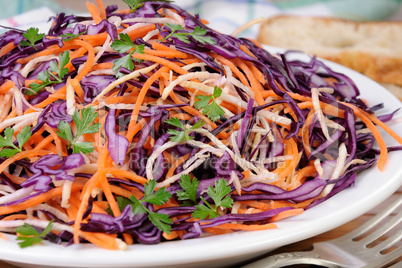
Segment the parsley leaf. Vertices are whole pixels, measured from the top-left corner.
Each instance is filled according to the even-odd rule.
[[[178,200],[191,200],[196,203],[196,195],[199,184],[199,182],[197,178],[193,178],[191,181],[191,177],[187,174],[188,175],[181,175],[179,183],[181,187],[182,187],[184,191],[177,191],[176,195],[177,193]]]
[[[42,233],[41,233],[35,228],[31,225],[26,223],[22,226],[17,227],[14,231],[20,235],[21,236],[18,236],[16,240],[22,241],[18,243],[22,249],[37,244],[41,243],[45,236],[50,233],[53,227],[53,220],[52,220],[43,231]]]
[[[116,200],[120,211],[122,212],[127,205],[131,204],[131,201],[129,199],[119,196],[117,196]],[[108,205],[107,212],[109,215],[114,216],[113,212],[110,206],[111,205]]]
[[[94,148],[90,142],[84,142],[78,143],[77,141],[79,137],[85,134],[89,134],[98,132],[101,126],[100,122],[92,124],[95,119],[97,118],[98,114],[92,106],[91,107],[85,108],[81,110],[81,114],[76,110],[72,116],[74,122],[76,126],[77,130],[75,137],[74,138],[70,126],[67,122],[61,121],[59,122],[57,134],[60,137],[70,142],[69,148],[73,147],[73,153],[79,153],[80,151],[85,154],[88,153],[93,152]]]
[[[144,188],[144,197],[139,201],[133,194],[130,198],[131,202],[132,210],[135,215],[145,213],[147,214],[150,221],[160,230],[169,234],[170,234],[171,230],[171,226],[170,225],[172,222],[168,215],[150,211],[143,203],[150,203],[156,205],[161,205],[168,201],[172,194],[163,187],[154,192],[156,185],[156,180],[150,180],[149,183],[145,183]]]
[[[191,36],[194,40],[201,43],[204,45],[207,43],[212,45],[216,44],[216,41],[210,36],[206,36],[207,31],[201,27],[197,26],[194,28],[193,32],[176,32],[182,30],[186,30],[181,25],[177,24],[172,24],[166,23],[165,26],[167,26],[171,31],[172,32],[161,41],[163,41],[168,39],[172,37],[174,37],[185,43],[190,44],[191,42],[187,36]]]
[[[21,46],[31,46],[35,48],[36,51],[38,49],[35,47],[35,43],[43,38],[45,34],[39,34],[39,30],[40,29],[31,27],[25,32],[27,33],[23,33],[23,36],[28,40],[23,40],[18,44]]]
[[[82,32],[77,34],[69,33],[67,33],[65,34],[59,36],[62,37],[63,41],[69,41],[73,39],[78,38],[78,37],[87,33],[87,30],[86,30]]]
[[[14,129],[10,127],[7,127],[4,131],[4,137],[0,136],[0,148],[4,148],[0,151],[0,157],[10,157],[16,154],[17,153],[22,152],[22,148],[24,144],[28,141],[32,134],[30,130],[31,130],[30,126],[27,126],[22,129],[20,133],[18,133],[16,137],[18,143],[18,147],[13,144],[12,138],[14,134]],[[5,148],[3,147],[12,147],[10,148]]]
[[[181,130],[170,129],[166,132],[171,135],[170,140],[174,142],[188,141],[189,140],[194,139],[194,137],[188,135],[192,132],[191,131],[201,127],[206,123],[202,120],[198,120],[190,129],[186,129],[179,119],[176,117],[172,117],[174,118],[168,119],[165,121],[166,123],[174,126],[181,129]]]
[[[213,96],[209,96],[199,95],[195,97],[199,100],[195,102],[195,108],[198,109],[202,109],[202,113],[208,116],[211,120],[215,122],[217,120],[226,113],[224,111],[216,102],[216,98],[221,96],[222,92],[222,89],[216,86],[215,85],[214,89]],[[210,103],[211,99],[213,101]]]
[[[135,45],[127,34],[122,33],[119,35],[120,39],[116,39],[111,45],[111,48],[120,53],[125,53],[129,51],[131,51],[127,55],[114,61],[113,64],[113,71],[117,72],[116,77],[120,77],[124,75],[123,74],[119,72],[118,72],[121,67],[123,67],[133,72],[134,66],[132,55],[133,53],[137,53],[144,54],[144,44],[139,45]],[[134,58],[135,61],[140,62],[143,60],[136,59]]]
[[[131,10],[131,14],[132,13],[137,9],[143,6],[144,3],[152,0],[122,0],[127,4],[128,4]],[[173,1],[165,0],[157,0],[160,2],[171,2]]]
[[[207,193],[211,198],[214,202],[215,206],[214,207],[201,196],[201,198],[205,204],[200,204],[196,205],[196,210],[193,211],[192,217],[201,219],[202,220],[208,217],[211,219],[219,216],[218,209],[220,206],[229,208],[233,205],[233,201],[231,197],[227,196],[231,191],[231,187],[227,185],[226,179],[221,178],[215,182],[215,187],[209,186]]]
[[[63,83],[63,78],[69,73],[69,69],[64,67],[70,62],[69,50],[65,52],[60,54],[59,57],[59,66],[56,61],[51,61],[49,65],[49,69],[39,73],[37,78],[43,82],[40,85],[34,82],[29,85],[30,89],[25,92],[25,95],[33,95],[39,92],[39,90],[53,84]],[[56,73],[56,75],[52,73]]]

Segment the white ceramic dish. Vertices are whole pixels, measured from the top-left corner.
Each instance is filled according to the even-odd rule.
[[[347,222],[363,214],[383,201],[402,185],[402,166],[400,162],[402,152],[391,152],[385,169],[382,173],[375,167],[360,174],[354,186],[348,188],[321,204],[300,215],[278,222],[278,229],[252,232],[241,232],[218,236],[191,240],[167,242],[156,245],[137,245],[131,246],[125,251],[109,251],[88,245],[75,245],[68,247],[46,243],[41,246],[35,246],[21,250],[11,235],[9,241],[0,240],[0,259],[22,267],[164,267],[168,266],[177,267],[198,266],[202,267],[229,266],[282,246],[308,238],[330,230]],[[345,74],[352,78],[358,86],[362,96],[372,105],[384,102],[385,108],[380,112],[387,113],[401,107],[401,103],[385,89],[378,84],[358,73],[334,63],[326,62],[332,69]],[[395,141],[381,131],[388,145],[396,145]],[[402,136],[402,124],[391,126],[398,134]],[[296,54],[295,58],[304,59],[307,57]],[[275,48],[266,48],[271,51],[279,51]],[[400,117],[402,112],[398,112],[396,117]]]

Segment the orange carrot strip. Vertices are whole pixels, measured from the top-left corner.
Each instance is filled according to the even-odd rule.
[[[90,71],[93,71],[103,69],[112,69],[113,65],[113,62],[106,62],[104,63],[100,63],[93,65]]]
[[[169,169],[167,173],[166,178],[169,178],[173,176],[173,174],[177,167],[189,158],[190,154],[187,154],[177,159],[172,165]]]
[[[1,48],[0,51],[0,57],[4,56],[5,55],[11,51],[16,47],[14,44],[14,42],[11,42]]]
[[[91,195],[94,188],[98,186],[99,182],[102,178],[107,175],[103,167],[105,168],[108,156],[108,151],[106,147],[99,147],[97,165],[102,168],[98,169],[96,173],[91,177],[85,185],[81,194],[81,200],[83,200],[81,203],[77,213],[74,225],[74,243],[79,244],[79,235],[80,225],[83,218],[83,215],[87,206],[87,201]]]
[[[75,78],[71,79],[70,78],[70,82],[74,89],[77,95],[80,99],[82,102],[85,94],[85,93],[81,86],[80,82]]]
[[[279,213],[271,218],[271,222],[275,222],[289,217],[301,214],[304,212],[304,209],[300,208],[295,208],[297,209],[294,209],[283,211]]]
[[[84,238],[93,244],[105,249],[112,250],[118,250],[119,248],[115,237],[114,236],[101,233],[100,233],[81,232],[82,237]]]
[[[87,1],[86,4],[86,6],[92,17],[96,24],[98,24],[102,21],[101,14],[100,16],[99,11],[95,4],[94,4],[91,2]]]
[[[29,217],[25,214],[14,214],[7,216],[0,220],[2,221],[6,221],[19,220],[23,220],[28,218]]]
[[[151,24],[137,29],[134,31],[130,31],[132,32],[127,33],[131,39],[131,40],[135,40],[140,37],[144,37],[147,33],[155,29],[156,28],[155,24]],[[136,56],[133,57],[137,58]]]
[[[76,48],[79,48],[75,45],[71,45],[67,43],[69,42],[65,42],[65,44],[61,49],[58,45],[54,45],[50,46],[44,50],[41,51],[34,54],[32,54],[24,58],[21,58],[16,61],[18,63],[25,64],[32,60],[32,59],[36,58],[40,56],[50,55],[60,53],[60,52]]]
[[[165,59],[163,58],[151,55],[136,53],[134,53],[133,56],[134,58],[144,60],[148,60],[163,65],[176,72],[179,74],[183,75],[188,73],[188,71],[187,71],[181,67],[176,63]]]
[[[165,233],[165,232],[162,234],[164,238],[168,240],[172,240],[178,238],[178,237],[182,237],[186,232],[185,230],[179,230],[177,231],[171,231],[171,233],[169,234]]]
[[[284,169],[280,171],[279,170],[278,177],[283,178],[284,178],[290,174],[296,167],[299,161],[297,144],[294,139],[295,138],[289,138],[291,139],[284,140],[285,145],[287,149],[287,151],[294,157],[290,160],[288,160],[284,163],[288,163],[285,169]]]
[[[102,20],[106,19],[106,12],[105,7],[102,0],[95,0],[99,10],[100,16]]]
[[[70,44],[75,44],[84,47],[88,52],[88,56],[87,60],[82,69],[77,75],[75,78],[76,79],[79,81],[81,81],[84,76],[89,72],[92,67],[94,63],[95,54],[94,47],[90,44],[87,42],[80,40],[76,39],[69,41],[72,43]]]
[[[251,86],[251,88],[255,94],[255,99],[258,104],[261,105],[265,104],[265,102],[263,98],[262,97],[261,92],[265,90],[264,89],[258,80],[254,75],[250,69],[248,68],[246,63],[238,58],[237,57],[234,61],[245,73],[250,82]]]
[[[230,223],[226,223],[224,224],[218,225],[213,227],[213,228],[220,229],[238,230],[242,230],[253,231],[260,230],[273,229],[277,228],[276,224],[269,223],[267,224],[260,225],[252,224],[254,225],[249,225]]]
[[[28,151],[23,151],[19,153],[18,153],[11,157],[7,159],[2,163],[0,165],[0,173],[2,173],[5,169],[7,167],[11,164],[17,161],[26,157],[26,158],[38,156],[41,156],[49,154],[49,151],[45,150],[34,150],[36,149]]]
[[[44,193],[17,204],[6,206],[0,207],[0,215],[15,213],[16,212],[25,210],[28,208],[35,206],[44,202],[51,199],[61,195],[62,193],[63,187],[58,187]],[[72,191],[82,190],[83,184],[79,183],[74,183],[72,186]]]
[[[40,150],[45,148],[48,145],[54,140],[52,136],[50,136],[46,137],[47,138],[41,140],[35,147],[36,150]]]
[[[151,55],[168,58],[182,58],[184,59],[188,57],[188,55],[182,52],[176,51],[168,51],[158,50],[148,49],[144,49],[144,53],[150,55]]]
[[[131,116],[130,122],[128,128],[129,129],[126,135],[126,138],[131,142],[135,134],[134,134],[133,130],[132,130],[135,124],[137,124],[137,120],[139,111],[144,99],[146,94],[153,83],[160,77],[161,73],[165,72],[169,69],[168,68],[164,66],[157,71],[147,79],[147,80],[144,84],[138,96],[137,102],[136,102],[133,110]]]
[[[116,176],[120,176],[131,180],[142,184],[144,185],[148,180],[146,178],[136,175],[135,173],[120,169],[116,168],[108,168],[106,169],[105,170],[106,174],[110,174]]]
[[[343,103],[343,104],[348,106],[353,109],[354,113],[367,127],[372,133],[375,138],[380,149],[380,155],[377,164],[378,169],[381,171],[384,169],[388,154],[388,151],[387,146],[382,137],[379,131],[369,117],[368,118],[365,114],[361,109],[349,104],[345,103]]]
[[[12,88],[15,86],[15,82],[14,82],[10,80],[7,81],[0,86],[0,94],[2,94],[6,93]]]
[[[241,71],[234,65],[232,61],[230,61],[222,56],[214,53],[211,53],[211,56],[221,62],[221,63],[226,65],[229,66],[230,70],[234,73],[245,86],[250,88],[250,85],[247,79]]]

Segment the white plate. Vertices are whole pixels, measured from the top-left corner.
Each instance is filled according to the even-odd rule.
[[[216,266],[227,266],[285,245],[315,236],[339,226],[363,214],[383,201],[402,185],[402,166],[400,162],[402,152],[391,152],[385,170],[381,172],[374,167],[359,174],[354,187],[350,187],[321,204],[300,215],[277,222],[278,229],[250,232],[240,232],[224,235],[190,240],[166,242],[155,245],[130,245],[126,251],[108,251],[89,245],[75,245],[66,247],[45,242],[44,246],[36,246],[24,249],[20,249],[11,235],[9,241],[0,240],[0,259],[25,267],[49,266],[54,267],[151,267],[172,266],[176,267],[201,266],[207,267]],[[389,113],[402,106],[400,101],[378,84],[358,73],[334,63],[324,61],[334,70],[345,74],[353,79],[360,89],[362,97],[368,100],[371,105],[385,103],[385,108],[380,113]],[[395,141],[381,131],[388,145],[396,145]],[[391,126],[398,134],[402,136],[402,124]],[[296,58],[306,58],[297,53]],[[400,117],[402,113],[398,112],[395,117]],[[277,50],[273,48],[267,48],[271,51]]]

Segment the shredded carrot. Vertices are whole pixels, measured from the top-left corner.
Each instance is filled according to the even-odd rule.
[[[96,24],[99,24],[102,20],[101,16],[98,9],[94,3],[87,1],[86,4],[86,6],[92,17]]]
[[[0,86],[0,94],[2,94],[6,93],[12,88],[16,85],[15,84],[13,81],[9,80],[7,81]]]
[[[271,224],[271,223],[260,225],[249,225],[230,223],[227,223],[219,225],[212,227],[218,229],[237,230],[247,230],[249,231],[254,230],[252,231],[260,230],[273,229],[277,228],[276,224]]]
[[[16,47],[14,44],[14,42],[11,42],[1,48],[0,51],[0,57],[2,57],[11,51]]]
[[[304,211],[305,210],[301,208],[298,208],[294,209],[283,211],[276,215],[271,218],[271,222],[274,222],[279,221],[286,218],[297,215],[302,214]]]
[[[341,172],[337,178],[340,182],[350,169],[363,164],[358,157],[364,151],[370,152],[360,157],[366,161],[375,161],[377,150],[372,148],[375,139],[379,147],[378,170],[385,170],[388,150],[379,128],[402,145],[402,137],[368,108],[362,109],[362,102],[371,107],[366,100],[353,97],[350,101],[337,92],[339,85],[349,82],[322,68],[319,72],[297,61],[266,63],[259,44],[230,37],[225,45],[219,33],[202,25],[207,21],[197,20],[197,27],[208,29],[205,34],[188,36],[195,29],[182,21],[192,19],[166,4],[147,14],[146,18],[119,15],[131,13],[130,9],[110,13],[101,0],[95,0],[86,4],[91,17],[83,17],[73,23],[62,23],[57,18],[48,36],[35,42],[35,48],[24,48],[24,55],[11,55],[18,47],[12,42],[5,43],[0,49],[0,57],[8,65],[0,68],[4,75],[0,82],[0,135],[2,139],[0,170],[1,200],[0,213],[1,223],[31,219],[60,218],[59,224],[67,224],[75,243],[89,243],[108,250],[120,250],[142,241],[137,232],[145,231],[147,237],[163,240],[183,239],[195,230],[216,235],[227,234],[239,231],[255,231],[277,228],[276,222],[302,213],[325,194],[314,191],[295,198],[280,199],[277,194],[288,193],[291,197],[299,187],[308,186],[310,179],[319,177],[327,164],[333,162]],[[251,220],[226,222],[209,228],[229,214],[249,215]],[[221,216],[213,219],[211,214],[201,221],[196,215],[201,203]],[[253,221],[252,217],[272,210],[288,208],[275,216]],[[346,148],[353,141],[358,153],[353,155],[348,147],[348,163],[343,163]],[[180,24],[184,29],[172,34],[167,22]],[[218,204],[212,193],[229,200],[231,205]],[[338,142],[327,142],[336,133],[342,135]],[[356,133],[351,133],[349,126],[353,122],[357,124]],[[328,150],[317,156],[316,152],[329,145]],[[60,37],[61,33],[74,33],[70,38]],[[76,36],[76,29],[87,29]],[[317,80],[324,85],[316,89]],[[106,27],[93,27],[106,22]],[[96,218],[108,222],[98,224]],[[36,212],[43,209],[51,214]],[[61,232],[53,230],[55,236]],[[246,109],[253,101],[253,107]]]
[[[105,7],[102,0],[95,0],[99,10],[100,16],[102,20],[106,19],[106,12]]]

